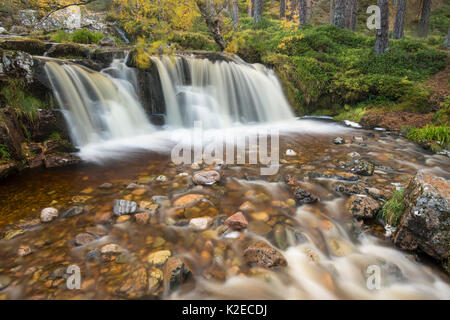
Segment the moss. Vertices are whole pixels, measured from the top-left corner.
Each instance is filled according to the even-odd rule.
[[[46,47],[45,43],[39,40],[35,39],[9,39],[0,42],[0,48],[7,50],[23,51],[33,55],[42,55],[46,52]]]
[[[381,217],[385,222],[392,226],[397,227],[404,212],[405,208],[405,202],[404,197],[405,193],[405,189],[399,189],[401,190],[396,190],[390,200],[385,203],[381,211],[380,210]]]

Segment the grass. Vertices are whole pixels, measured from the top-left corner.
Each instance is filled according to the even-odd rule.
[[[387,201],[380,212],[382,218],[385,222],[394,227],[397,227],[404,212],[405,208],[405,200],[404,202],[405,189],[396,190],[390,200]]]
[[[1,89],[0,94],[5,101],[7,105],[15,109],[19,116],[24,116],[31,121],[37,120],[38,110],[43,108],[43,103],[38,99],[26,93],[26,86],[25,82],[21,79],[10,79],[7,85]]]
[[[0,159],[4,159],[7,160],[11,159],[11,155],[9,153],[7,148],[4,144],[0,144]]]
[[[408,133],[408,139],[415,142],[420,143],[434,143],[432,142],[438,143],[441,148],[448,148],[450,140],[450,126],[436,126],[428,125],[420,129],[416,128],[410,129]]]
[[[98,43],[104,37],[103,33],[98,32],[94,32],[87,29],[81,29],[75,31],[71,33],[60,30],[51,35],[51,39],[55,42],[62,43],[67,42],[71,42],[83,44],[87,44]]]

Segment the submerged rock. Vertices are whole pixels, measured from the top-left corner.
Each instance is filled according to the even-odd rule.
[[[404,196],[405,204],[405,211],[401,219],[396,233],[394,236],[394,243],[403,249],[410,250],[421,250],[436,260],[441,261],[449,275],[448,263],[450,255],[450,183],[446,180],[420,170],[410,182]]]
[[[5,275],[0,275],[0,290],[2,290],[9,286],[12,281],[13,280],[9,277]]]
[[[164,266],[163,271],[164,284],[164,288],[168,293],[177,289],[183,284],[189,280],[192,276],[192,272],[188,266],[181,258],[177,257],[173,257],[168,259]]]
[[[32,252],[31,248],[27,245],[21,245],[18,249],[17,253],[19,257],[23,257],[31,254]]]
[[[41,211],[41,213],[40,218],[42,222],[46,223],[51,221],[58,217],[59,213],[57,209],[55,208],[46,208]]]
[[[212,221],[213,221],[211,217],[202,217],[198,218],[194,218],[190,220],[189,225],[193,230],[198,231],[203,231],[207,229],[212,223]]]
[[[216,171],[212,170],[210,171],[201,171],[194,173],[193,180],[195,184],[197,184],[209,186],[215,184],[215,183],[220,181],[221,177],[219,173]]]
[[[137,203],[133,201],[123,200],[115,200],[114,205],[114,215],[118,216],[132,214],[136,212],[137,210]]]
[[[80,233],[75,237],[74,242],[76,246],[82,246],[87,244],[97,239],[96,238],[96,237],[89,233]]]
[[[360,219],[369,219],[374,218],[377,213],[382,207],[380,203],[372,198],[367,196],[353,195],[346,201],[346,208],[355,218]]]
[[[224,224],[228,226],[232,229],[235,230],[239,230],[247,228],[248,224],[248,222],[242,212],[237,212],[225,220]]]
[[[171,252],[168,250],[162,250],[150,254],[147,258],[148,263],[152,265],[156,265],[157,266],[165,264],[171,255]]]
[[[61,217],[64,218],[68,218],[76,216],[81,214],[84,212],[84,208],[80,206],[76,206],[69,208],[69,209],[62,213]]]
[[[287,262],[283,255],[276,249],[272,247],[264,241],[260,240],[250,245],[244,252],[244,256],[245,260],[248,264],[256,264],[262,267],[268,268],[280,266],[287,266]]]

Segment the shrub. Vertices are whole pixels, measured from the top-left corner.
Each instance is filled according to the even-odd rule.
[[[180,45],[184,49],[201,50],[214,51],[218,51],[219,49],[215,42],[209,39],[208,37],[201,33],[189,32],[184,32],[182,33],[177,33],[173,35],[172,41]]]
[[[405,189],[399,189],[401,190],[396,190],[390,200],[385,203],[381,211],[380,211],[382,219],[387,223],[392,226],[397,227],[404,212],[405,208],[405,203],[404,199]]]

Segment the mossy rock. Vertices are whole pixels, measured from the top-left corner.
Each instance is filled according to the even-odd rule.
[[[61,44],[56,44],[51,47],[47,52],[47,56],[57,58],[67,58],[71,59],[84,58],[91,58],[93,53],[91,49],[87,46],[85,46],[73,43],[59,43]]]
[[[39,40],[33,39],[9,39],[0,42],[0,48],[7,50],[23,51],[32,55],[42,55],[46,52],[47,48],[45,43]]]

